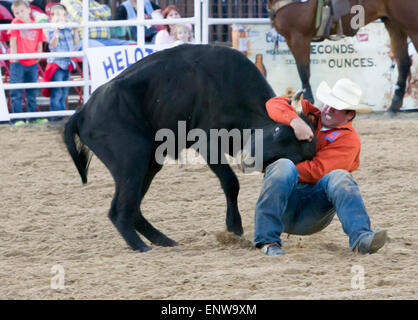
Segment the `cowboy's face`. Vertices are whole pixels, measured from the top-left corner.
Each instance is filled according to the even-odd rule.
[[[321,112],[321,121],[323,126],[330,128],[334,128],[345,124],[350,121],[354,117],[355,113],[355,111],[350,110],[352,111],[347,112],[347,110],[338,110],[334,108],[327,104],[325,104]]]

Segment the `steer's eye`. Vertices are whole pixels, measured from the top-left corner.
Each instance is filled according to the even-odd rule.
[[[274,134],[278,134],[280,130],[280,127],[276,127],[274,130]]]

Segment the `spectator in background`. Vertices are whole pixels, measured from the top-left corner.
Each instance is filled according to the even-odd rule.
[[[13,17],[11,11],[11,2],[1,1],[0,2],[0,23],[3,24],[10,24],[13,19]],[[2,34],[3,39],[8,39],[7,36],[3,35]],[[1,33],[4,33],[6,31],[1,31]]]
[[[31,16],[35,22],[40,23],[47,23],[48,21],[48,17],[45,12],[45,5],[44,5],[42,0],[27,0],[29,3],[31,10]]]
[[[89,47],[121,45],[135,44],[135,42],[126,40],[119,39],[115,39],[111,38],[110,33],[110,27],[89,27]],[[111,15],[111,10],[107,5],[103,5],[93,0],[89,0],[89,21],[106,21],[110,19]],[[70,20],[80,23],[82,22],[83,10],[83,5],[82,0],[61,0],[61,4],[65,6],[70,16]],[[82,29],[80,29],[79,34],[80,40],[82,37]]]
[[[13,2],[15,2],[15,0],[1,0],[0,3],[0,5],[4,6],[11,14],[13,14],[12,9],[11,7]]]
[[[47,36],[49,43],[49,48],[51,52],[63,52],[74,51],[75,45],[79,45],[79,37],[76,29],[64,28],[57,28],[54,30],[49,30]],[[54,81],[68,81],[70,78],[70,72],[75,68],[71,59],[72,58],[65,57],[61,58],[49,58],[44,74],[43,82]],[[46,88],[42,89],[42,93],[45,97],[50,95],[50,111],[66,110],[66,99],[69,91],[69,87],[61,87],[59,88]],[[68,13],[65,7],[61,4],[56,4],[51,9],[51,22],[56,23],[68,23]],[[54,121],[62,120],[62,117],[54,117],[49,120]]]
[[[41,12],[45,12],[45,9],[47,0],[26,0],[31,6],[35,6],[41,10],[43,11]]]
[[[42,52],[42,42],[46,40],[44,35],[42,29],[12,30],[7,31],[10,37],[10,48],[11,54],[22,53],[33,53]],[[10,60],[10,83],[18,83],[37,82],[38,67],[38,63],[37,59],[26,59],[22,60]],[[16,0],[12,5],[12,10],[15,17],[12,21],[13,24],[35,23],[30,14],[31,11],[28,3],[23,0]],[[17,113],[22,112],[22,89],[11,90],[11,100],[12,112]],[[37,89],[25,89],[27,101],[27,112],[36,112],[36,103]],[[26,124],[22,119],[16,119],[13,121],[16,126]],[[32,119],[30,122],[41,123],[49,121],[44,119]]]
[[[172,30],[173,25],[164,25],[162,29],[156,34],[155,39],[155,43],[156,45],[167,44],[173,43],[175,41],[173,37]],[[179,9],[174,5],[168,5],[163,11],[163,17],[166,19],[177,19],[181,18],[181,16],[179,12]]]
[[[175,41],[180,41],[184,43],[189,43],[193,41],[193,37],[192,32],[189,25],[185,24],[178,24],[173,26],[173,37]]]
[[[27,0],[30,6],[31,10],[31,17],[35,22],[39,23],[44,22],[48,22],[48,20],[47,16],[44,11],[45,9],[45,5],[43,0]],[[13,13],[11,7],[13,2],[17,1],[15,0],[1,0],[0,4],[7,8],[10,13]],[[3,21],[0,23],[9,23],[12,21]]]
[[[136,8],[137,4],[137,0],[126,0],[118,7],[116,15],[115,20],[132,20],[137,18],[137,12]],[[148,0],[144,0],[144,11],[145,19],[153,19],[151,18],[159,19],[163,18],[160,7],[153,2]],[[145,27],[145,42],[152,42],[154,37],[161,28],[157,26],[152,26],[148,27]],[[137,30],[136,26],[131,26],[130,30],[134,40],[138,39],[137,38]]]

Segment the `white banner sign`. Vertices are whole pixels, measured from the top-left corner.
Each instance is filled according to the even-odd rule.
[[[356,37],[348,37],[339,41],[324,41],[311,44],[310,60],[311,64],[311,76],[310,81],[314,96],[317,87],[322,80],[327,81],[331,87],[339,78],[347,77],[360,84],[363,90],[363,96],[362,103],[371,106],[375,111],[387,109],[390,103],[397,77],[397,70],[393,57],[390,53],[390,42],[388,34],[382,23],[372,23],[362,28]],[[267,79],[277,95],[286,95],[290,96],[301,88],[301,82],[298,74],[295,60],[282,36],[278,34],[268,25],[249,25],[245,27],[248,40],[248,57],[254,62],[258,61],[257,65],[262,69],[264,64]],[[418,108],[418,82],[413,80],[418,78],[417,69],[413,67],[412,77],[409,81],[403,107]],[[415,52],[414,61],[414,66],[418,66],[418,58]],[[314,97],[318,106],[321,103]]]
[[[8,110],[7,103],[3,86],[1,70],[0,68],[0,121],[10,121],[10,118]]]
[[[130,46],[112,46],[88,48],[86,51],[91,74],[92,90],[93,91],[97,88],[115,77],[128,67],[143,58],[155,52],[181,44],[181,42],[176,42],[167,46],[145,45],[144,47]]]

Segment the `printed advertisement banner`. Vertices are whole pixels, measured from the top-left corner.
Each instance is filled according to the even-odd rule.
[[[323,79],[331,86],[340,78],[347,77],[358,83],[363,88],[363,97],[361,102],[372,107],[375,111],[384,110],[389,107],[393,91],[396,84],[397,74],[396,64],[390,52],[390,42],[388,34],[382,23],[372,23],[362,28],[355,37],[348,37],[338,41],[327,41],[311,43],[310,59],[311,63],[311,74],[310,81],[316,104],[321,105],[315,96],[316,88]],[[295,92],[301,89],[301,82],[298,74],[295,60],[288,47],[283,36],[279,35],[270,25],[247,25],[244,30],[248,41],[246,50],[248,58],[254,62],[265,73],[268,81],[277,95],[284,95],[291,96]],[[414,62],[412,77],[408,79],[408,86],[403,108],[418,108],[418,58],[416,51],[411,53]]]
[[[92,92],[97,88],[115,77],[128,67],[143,58],[155,52],[176,46],[177,45],[181,44],[181,42],[176,42],[172,44],[163,46],[150,45],[146,45],[142,47],[132,46],[112,46],[88,48],[86,51],[90,69]]]

